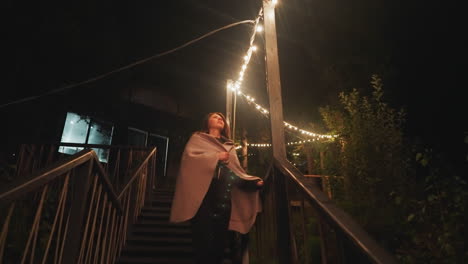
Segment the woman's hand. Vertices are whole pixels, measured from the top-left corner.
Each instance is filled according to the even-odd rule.
[[[221,152],[219,153],[218,154],[218,160],[226,163],[229,161],[229,153],[227,152]]]
[[[263,187],[264,183],[263,180],[260,180],[256,182],[257,187]]]

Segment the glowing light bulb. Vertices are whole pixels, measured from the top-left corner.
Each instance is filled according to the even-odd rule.
[[[263,31],[263,27],[260,25],[259,24],[256,28],[257,33],[258,32],[262,32]]]
[[[256,52],[257,48],[256,46],[252,46],[251,48],[254,52],[255,50]]]

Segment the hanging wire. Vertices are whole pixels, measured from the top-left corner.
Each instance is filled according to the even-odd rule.
[[[54,89],[42,94],[28,97],[16,100],[0,105],[0,109],[1,108],[25,102],[34,100],[40,98],[44,96],[53,94],[74,88],[82,85],[91,83],[105,78],[111,75],[128,69],[147,62],[175,52],[186,47],[207,37],[224,30],[243,24],[254,24],[257,22],[254,20],[244,20],[242,21],[236,22],[222,27],[209,32],[199,37],[185,43],[177,47],[155,55],[142,59],[127,65],[108,72],[86,80],[81,82],[68,85],[60,88]]]

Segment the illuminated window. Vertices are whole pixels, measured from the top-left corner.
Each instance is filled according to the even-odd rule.
[[[113,132],[113,125],[108,123],[96,120],[87,116],[79,115],[78,114],[69,112],[66,118],[62,135],[61,142],[64,143],[92,144],[99,145],[110,145],[111,143]],[[109,149],[97,148],[93,148],[97,154],[98,157],[101,162],[107,162],[109,153]],[[84,148],[80,146],[74,147],[66,146],[68,147],[60,147],[59,152],[67,154],[75,154]]]

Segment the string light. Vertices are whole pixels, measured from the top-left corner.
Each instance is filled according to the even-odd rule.
[[[320,134],[312,132],[302,129],[287,122],[283,122],[286,128],[291,130],[295,132],[299,132],[303,135],[309,136],[315,138],[312,140],[327,139],[329,140],[337,137],[337,135],[330,135]],[[240,91],[237,91],[237,94],[240,95],[247,100],[248,103],[254,105],[257,110],[261,113],[265,115],[269,114],[268,110],[262,106],[256,103],[255,102],[255,98]]]
[[[254,29],[251,36],[250,41],[249,49],[248,49],[246,54],[243,58],[243,63],[237,79],[234,83],[234,85],[230,84],[228,84],[228,89],[229,89],[235,92],[240,95],[241,93],[240,89],[243,81],[244,79],[244,75],[251,58],[253,52],[257,50],[257,46],[253,45],[255,38],[257,32],[262,32],[263,28],[259,23],[260,20],[263,14],[263,9],[260,9],[260,10],[256,19],[255,20]]]
[[[255,21],[255,29],[251,35],[250,44],[247,54],[243,57],[244,63],[242,64],[238,79],[233,84],[228,82],[228,88],[239,95],[243,97],[247,100],[249,104],[253,104],[258,111],[264,115],[268,115],[269,111],[265,108],[259,104],[255,103],[255,98],[242,92],[240,89],[244,79],[244,75],[251,58],[252,52],[257,50],[257,47],[253,43],[255,39],[256,32],[261,32],[264,28],[258,24],[263,14],[263,10],[261,8]],[[304,135],[309,136],[314,138],[314,140],[319,139],[332,139],[338,136],[336,135],[325,135],[312,132],[299,128],[286,122],[284,122],[285,127],[291,130],[299,132]],[[277,1],[276,0],[272,0],[272,3],[276,5]]]
[[[298,145],[307,143],[314,142],[317,140],[315,139],[310,139],[306,140],[302,140],[298,141],[290,142],[287,143],[288,146],[294,145]],[[250,144],[246,144],[250,147],[257,147],[261,148],[270,147],[273,145],[270,143],[248,143]],[[236,147],[236,149],[242,148],[241,147],[241,146]]]

